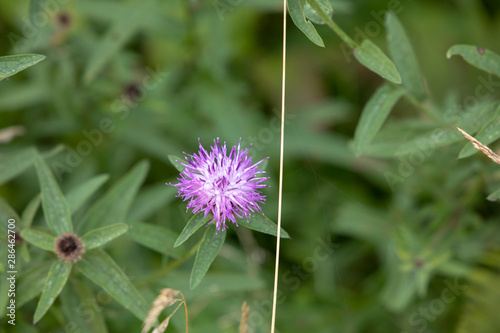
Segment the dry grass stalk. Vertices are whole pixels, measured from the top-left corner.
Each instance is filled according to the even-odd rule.
[[[495,153],[488,147],[482,144],[476,139],[461,129],[457,127],[458,130],[471,142],[474,147],[475,148],[481,151],[492,160],[496,163],[500,165],[500,156]]]
[[[25,132],[25,130],[23,126],[9,126],[11,127],[4,128],[0,130],[0,143],[7,143],[9,142],[16,137],[19,136],[23,135]]]
[[[182,304],[181,302],[172,313],[157,327],[154,329],[152,333],[164,333],[164,332],[168,326],[170,318],[171,318]],[[186,333],[187,331],[187,322],[186,324]]]
[[[248,316],[249,312],[249,308],[246,302],[247,301],[244,301],[241,309],[242,311],[240,324],[239,329],[239,333],[246,333],[247,331]]]
[[[168,326],[170,318],[173,316],[181,305],[184,304],[186,315],[186,333],[188,332],[188,315],[186,303],[184,296],[180,291],[168,288],[164,288],[160,293],[155,299],[146,319],[143,324],[143,328],[140,333],[147,333],[151,329],[158,318],[161,312],[167,307],[169,307],[178,302],[181,302],[176,308],[152,333],[163,333]],[[183,298],[175,298],[180,295]]]

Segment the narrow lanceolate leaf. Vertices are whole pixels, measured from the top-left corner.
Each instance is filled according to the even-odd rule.
[[[264,233],[275,236],[277,236],[277,225],[272,221],[264,215],[259,213],[255,213],[249,217],[248,222],[244,219],[241,219],[238,224],[238,226],[242,226],[252,230],[258,231]],[[281,229],[280,234],[280,238],[290,238],[289,234],[282,228]]]
[[[312,22],[316,24],[326,24],[326,23],[320,16],[311,6],[307,0],[303,12],[305,17]],[[331,17],[333,13],[333,9],[331,3],[327,0],[316,0],[318,6],[320,6],[321,10],[325,13],[330,17]]]
[[[487,198],[489,201],[496,201],[500,200],[500,189],[498,190],[497,190],[490,194]]]
[[[177,156],[173,155],[168,155],[168,158],[169,160],[176,169],[180,172],[184,171],[184,166],[178,161],[185,161],[185,159],[183,159]]]
[[[477,46],[471,45],[453,45],[447,52],[447,58],[450,58],[454,55],[459,55],[466,61],[470,64],[482,70],[500,77],[500,56],[494,52]]]
[[[67,323],[71,323],[72,330],[75,332],[104,333],[108,332],[103,316],[103,312],[96,301],[96,297],[90,289],[86,280],[72,279],[68,283],[68,287],[63,290],[60,296],[61,298],[61,308]]]
[[[128,231],[129,227],[126,223],[122,223],[115,224],[92,230],[83,236],[82,240],[86,246],[87,251],[101,246],[120,236]]]
[[[354,148],[355,154],[359,156],[365,151],[380,129],[396,103],[404,93],[403,89],[396,89],[387,84],[384,84],[374,93],[363,109],[361,116],[355,131],[354,140]]]
[[[391,12],[387,12],[385,22],[387,29],[387,41],[390,54],[401,76],[402,82],[406,89],[419,100],[425,99],[426,95],[423,78],[421,72],[414,50],[401,22],[399,20],[396,15]]]
[[[364,66],[375,73],[387,80],[397,84],[401,84],[401,78],[399,73],[394,64],[383,52],[379,47],[369,40],[364,40],[359,48],[354,50],[354,57]]]
[[[22,306],[36,297],[41,293],[48,273],[50,268],[51,261],[46,261],[48,262],[43,262],[23,272],[23,273],[18,282],[17,286],[19,290],[23,290],[23,292],[18,294],[16,298],[16,306],[20,307]]]
[[[306,0],[287,0],[288,8],[290,16],[297,27],[314,43],[319,46],[324,47],[323,41],[317,32],[312,23],[308,21],[305,17],[304,12],[304,8],[306,4]]]
[[[49,251],[54,251],[54,247],[55,237],[47,233],[41,231],[30,229],[26,229],[21,231],[21,236],[24,240],[33,245],[42,249]]]
[[[141,188],[141,190],[136,197],[128,214],[125,222],[143,221],[148,219],[155,214],[163,207],[167,206],[170,202],[174,200],[177,192],[177,188],[170,186],[166,186],[164,182]],[[175,180],[171,181],[175,183]]]
[[[110,177],[107,175],[99,175],[92,178],[80,185],[70,190],[66,195],[66,200],[70,208],[71,213],[73,213],[79,209],[108,179]]]
[[[51,171],[43,159],[37,155],[35,163],[41,190],[41,198],[44,215],[50,230],[56,235],[59,235],[66,232],[72,232],[73,229],[71,219],[70,209]]]
[[[146,21],[149,14],[152,8],[152,1],[142,1],[139,3],[131,3],[131,6],[128,17],[121,17],[115,20],[99,41],[93,48],[87,64],[86,65],[83,76],[86,83],[91,82],[105,66],[108,62],[112,61],[113,57],[118,53],[124,44],[138,32],[141,27],[142,22]]]
[[[41,197],[38,193],[28,204],[22,213],[21,219],[23,228],[29,228],[31,225],[34,217],[40,205],[41,201]]]
[[[17,152],[0,156],[0,185],[1,185],[7,182],[23,172],[31,166],[34,162],[36,152],[34,148],[30,147],[31,148],[21,149],[17,151]]]
[[[17,213],[9,204],[8,202],[1,197],[0,198],[0,234],[1,240],[7,239],[7,237],[8,223],[9,219],[13,219],[17,221],[19,221],[19,217]],[[16,229],[20,226],[16,223]]]
[[[162,226],[143,223],[131,223],[127,236],[136,242],[157,252],[177,258],[180,256],[178,251],[173,246],[176,239],[176,234],[172,231]]]
[[[61,260],[57,260],[51,267],[46,281],[39,301],[36,308],[34,316],[34,324],[38,322],[45,314],[49,309],[63,288],[69,276],[71,270],[72,264],[70,263],[66,263]]]
[[[197,213],[190,219],[177,239],[174,245],[174,247],[180,246],[182,244],[191,236],[203,225],[204,225],[209,222],[212,218],[211,216],[203,217],[205,215],[202,213]]]
[[[44,55],[32,54],[25,54],[21,55],[17,55],[0,57],[0,81],[13,75],[21,71],[38,63],[46,58]]]
[[[97,248],[96,250],[86,253],[83,259],[76,264],[81,273],[87,277],[96,284],[101,287],[113,297],[117,301],[134,314],[138,318],[143,322],[148,313],[149,306],[135,287],[125,274],[109,255]]]
[[[190,288],[193,289],[200,283],[207,272],[210,266],[221,249],[225,239],[226,233],[226,229],[220,230],[216,233],[214,226],[209,226],[206,231],[203,240],[198,249],[194,265],[192,271],[190,279]]]
[[[485,145],[488,145],[500,138],[500,105],[496,110],[495,116],[491,119],[489,123],[484,124],[483,128],[474,136],[478,141]],[[479,151],[469,142],[462,149],[459,154],[459,158],[465,158],[474,154]]]
[[[136,194],[146,175],[150,164],[146,161],[141,161],[112,187],[106,192],[102,198],[98,201],[89,209],[89,213],[82,219],[82,224],[78,227],[86,231],[89,231],[98,227],[125,221],[127,213]]]

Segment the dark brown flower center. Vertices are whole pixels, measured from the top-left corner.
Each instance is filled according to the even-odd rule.
[[[80,237],[73,233],[66,233],[57,237],[55,241],[55,252],[59,258],[67,262],[71,262],[75,263],[80,260],[85,252],[85,245],[82,241]]]

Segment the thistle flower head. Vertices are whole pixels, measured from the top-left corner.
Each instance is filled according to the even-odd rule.
[[[216,222],[216,230],[227,228],[226,221],[230,221],[237,225],[236,218],[248,218],[252,212],[263,212],[258,205],[265,202],[265,196],[258,190],[269,185],[260,184],[270,177],[258,177],[258,175],[265,172],[258,169],[258,165],[266,159],[252,165],[252,158],[248,156],[248,149],[240,149],[241,138],[237,146],[233,146],[228,154],[225,141],[221,147],[218,137],[214,142],[210,152],[204,149],[200,141],[198,154],[186,154],[186,162],[179,161],[185,168],[180,174],[179,183],[170,185],[178,188],[178,196],[189,202],[186,209],[192,208],[192,213],[204,212],[205,217],[210,213],[213,217],[209,224]]]

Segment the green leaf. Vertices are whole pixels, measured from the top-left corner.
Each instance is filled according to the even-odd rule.
[[[73,231],[70,209],[51,171],[43,159],[39,156],[37,156],[35,162],[38,177],[41,189],[41,199],[45,218],[50,229],[56,236],[64,233]]]
[[[21,236],[24,240],[33,245],[42,249],[49,251],[54,251],[54,247],[55,237],[47,233],[40,231],[32,229],[26,229],[21,231]]]
[[[484,145],[488,145],[493,142],[500,138],[500,106],[498,106],[496,110],[495,114],[482,128],[474,137],[480,142]],[[467,143],[460,152],[458,158],[465,158],[473,155],[480,151],[473,147],[472,142],[467,142]]]
[[[70,209],[71,213],[76,212],[96,191],[109,179],[109,175],[98,175],[86,181],[82,184],[69,190],[66,196],[66,200]]]
[[[143,223],[131,223],[130,226],[131,227],[127,235],[129,237],[136,242],[144,246],[163,254],[176,258],[180,258],[179,251],[175,250],[173,245],[177,236],[173,231],[161,226]]]
[[[9,219],[13,219],[16,221],[15,225],[17,231],[19,227],[19,225],[18,224],[20,220],[18,215],[10,205],[1,197],[0,198],[0,235],[2,240],[7,238],[8,222]]]
[[[307,0],[287,0],[288,8],[289,13],[294,23],[312,42],[321,47],[325,47],[323,41],[317,32],[312,23],[308,21],[305,17],[304,12],[304,8]]]
[[[111,188],[105,193],[103,197],[90,208],[88,214],[83,218],[79,228],[85,231],[89,231],[97,227],[125,221],[127,213],[138,190],[144,179],[149,168],[149,163],[145,160],[140,162]]]
[[[195,261],[193,266],[191,275],[190,280],[190,289],[194,289],[200,283],[207,272],[210,266],[221,249],[225,239],[226,235],[226,230],[219,230],[216,234],[215,226],[213,225],[208,227],[206,231],[201,244],[198,249]]]
[[[0,278],[2,279],[2,283],[0,285],[0,315],[4,318],[6,313],[7,307],[9,300],[9,296],[8,298],[10,284],[7,279],[10,275],[6,272],[1,272],[0,270]]]
[[[133,7],[122,16],[117,17],[98,43],[92,47],[92,52],[86,65],[83,75],[85,83],[91,82],[105,66],[108,62],[112,61],[114,56],[118,53],[128,40],[132,38],[139,30],[142,22],[147,21],[149,13],[151,12],[151,1],[143,1],[134,3]]]
[[[307,1],[306,3],[303,11],[305,17],[312,22],[316,24],[324,24],[326,23],[320,16],[311,6]],[[327,0],[316,0],[318,6],[320,6],[323,12],[325,12],[331,19],[331,17],[333,13],[333,9],[331,3]]]
[[[47,275],[51,266],[52,260],[50,261],[43,262],[23,272],[19,279],[18,289],[24,291],[18,294],[16,301],[16,304],[19,308],[28,302],[33,299],[41,293],[46,280]]]
[[[132,146],[165,162],[169,162],[168,155],[173,151],[178,151],[182,149],[175,142],[175,141],[167,137],[163,133],[158,133],[150,128],[145,128],[136,124],[123,134],[123,138],[127,144]]]
[[[5,56],[0,57],[0,81],[13,75],[21,71],[38,63],[46,58],[44,55],[32,54],[24,54],[20,55]]]
[[[45,314],[49,309],[63,288],[68,278],[71,271],[72,263],[66,263],[61,260],[57,260],[52,265],[48,275],[39,301],[34,315],[34,319],[33,323],[36,324]]]
[[[134,201],[129,213],[126,221],[142,221],[146,220],[154,214],[158,214],[158,211],[164,207],[168,206],[169,203],[174,200],[178,189],[172,186],[168,186],[164,183],[159,184],[155,184],[141,189],[141,190]]]
[[[354,140],[354,153],[359,156],[364,153],[382,126],[394,106],[404,93],[404,89],[393,88],[388,84],[384,84],[376,90],[363,109],[361,116],[355,131]]]
[[[175,155],[168,155],[168,158],[169,160],[176,169],[180,172],[184,171],[184,166],[179,162],[177,161],[185,161],[185,159],[183,159]]]
[[[69,286],[62,291],[61,296],[61,309],[66,319],[66,323],[71,323],[71,329],[75,332],[104,333],[108,332],[106,326],[102,313],[102,310],[96,301],[96,297],[90,289],[87,282],[79,279],[72,279],[69,282]]]
[[[190,219],[177,239],[173,247],[177,247],[184,243],[187,239],[191,236],[203,225],[209,222],[213,218],[208,215],[207,217],[203,217],[205,213],[197,213]]]
[[[384,54],[382,50],[371,41],[369,40],[364,40],[359,48],[354,50],[354,57],[364,66],[375,73],[379,75],[385,79],[397,84],[401,84],[401,79],[400,75],[393,62]]]
[[[146,318],[150,306],[145,301],[139,292],[125,274],[109,255],[102,251],[98,249],[86,253],[82,260],[77,263],[76,265],[80,272],[111,295],[112,297],[129,310],[138,318],[142,321]]]
[[[41,198],[40,194],[37,194],[28,204],[24,210],[21,217],[22,225],[23,228],[29,228],[31,225],[34,217],[39,207],[41,202]]]
[[[0,156],[0,185],[5,183],[22,173],[30,167],[34,162],[36,152],[33,147],[18,150],[14,153],[4,155]]]
[[[444,282],[446,286],[454,291],[457,296],[464,299],[461,305],[462,312],[456,325],[454,333],[466,333],[470,332],[479,333],[487,333],[496,332],[500,326],[500,317],[495,305],[500,303],[500,274],[498,273],[500,269],[500,257],[498,251],[491,250],[483,254],[482,263],[468,274],[465,283],[458,281],[456,277]],[[485,260],[485,257],[489,257],[489,260]]]
[[[189,290],[189,282],[190,278],[189,273],[176,270],[170,272],[165,277],[160,279],[161,283],[168,284],[170,288],[173,288],[179,290],[183,290],[186,299],[210,298],[216,295],[231,293],[240,293],[249,291],[253,291],[266,288],[265,280],[259,277],[254,276],[250,276],[246,273],[228,273],[208,272],[198,286],[198,287],[193,290]]]
[[[398,71],[401,76],[402,82],[406,89],[419,100],[421,101],[425,99],[427,94],[425,90],[423,76],[422,78],[421,72],[414,50],[402,24],[394,13],[388,11],[386,15],[385,22],[387,29],[387,39],[389,51]]]
[[[472,45],[454,45],[448,50],[446,55],[448,59],[455,55],[461,56],[465,61],[474,66],[488,73],[493,74],[500,78],[500,56],[497,54],[487,49]]]
[[[406,308],[416,294],[416,283],[414,274],[411,272],[392,272],[392,268],[381,294],[380,299],[383,305],[392,311],[399,312]]]
[[[492,201],[498,201],[500,198],[500,189],[495,191],[494,192],[489,195],[488,194],[487,200]]]
[[[391,236],[390,231],[392,230],[391,221],[387,218],[383,212],[361,204],[348,203],[341,207],[337,216],[336,215],[333,231],[339,234],[345,235],[360,239],[377,246],[383,246]]]
[[[41,14],[43,15],[42,10],[43,12],[43,8],[42,4],[44,3],[44,0],[29,0],[29,6],[30,22],[33,26],[35,23],[35,16]]]
[[[264,215],[259,213],[255,213],[249,217],[248,222],[244,219],[239,219],[238,226],[242,226],[252,230],[258,231],[264,233],[275,236],[277,236],[277,225],[272,221]],[[280,234],[281,238],[290,238],[289,234],[282,228]]]
[[[127,232],[129,228],[128,224],[122,223],[115,224],[92,230],[83,236],[82,239],[86,246],[86,250],[90,250],[101,246],[109,242]]]

